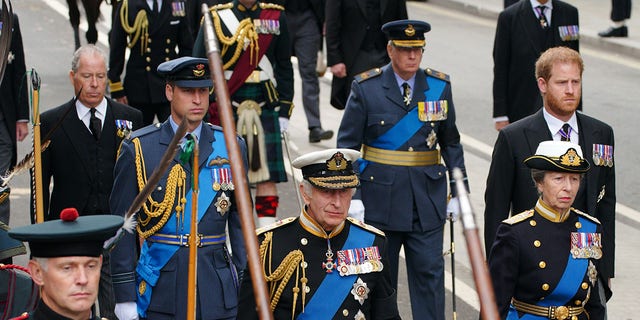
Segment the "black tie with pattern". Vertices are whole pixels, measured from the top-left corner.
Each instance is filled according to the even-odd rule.
[[[561,136],[561,141],[566,141],[570,142],[571,140],[571,130],[572,132],[571,126],[567,123],[565,123],[559,132]]]
[[[536,7],[539,14],[539,20],[540,24],[543,29],[547,28],[549,26],[548,21],[544,13],[546,8],[546,6],[541,5]]]
[[[406,82],[405,81],[402,85],[403,89],[403,100],[406,106],[410,106],[409,105],[411,101],[411,89],[410,85]]]
[[[89,127],[95,139],[98,140],[100,139],[101,131],[102,124],[100,119],[96,115],[96,109],[91,107],[90,112],[91,114]]]

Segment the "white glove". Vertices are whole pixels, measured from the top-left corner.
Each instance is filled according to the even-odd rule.
[[[452,221],[457,221],[459,217],[460,213],[460,206],[457,197],[452,197],[449,201],[447,205],[447,213],[451,213]]]
[[[348,216],[364,222],[365,207],[364,206],[362,200],[358,199],[352,199],[350,203],[350,206],[348,212]]]
[[[289,119],[285,117],[280,117],[278,118],[279,122],[280,128],[281,133],[283,133],[287,131],[289,122]]]
[[[115,308],[115,314],[119,320],[137,320],[139,319],[136,302],[126,302],[122,303],[116,303]]]

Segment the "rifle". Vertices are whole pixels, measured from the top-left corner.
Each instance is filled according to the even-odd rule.
[[[489,273],[481,243],[475,218],[470,202],[467,191],[464,184],[462,171],[458,168],[454,168],[453,172],[457,193],[457,197],[460,205],[461,219],[464,231],[463,231],[465,238],[473,273],[473,275],[481,306],[480,315],[482,320],[498,320],[499,318],[491,277]]]
[[[268,293],[263,268],[260,261],[258,244],[253,217],[253,211],[249,189],[245,174],[244,162],[236,139],[236,127],[234,122],[230,99],[217,40],[208,6],[204,3],[201,8],[204,19],[203,27],[205,36],[204,40],[216,97],[221,124],[231,163],[232,178],[236,185],[234,192],[238,206],[248,259],[248,265],[255,295],[259,318],[263,320],[270,320],[274,317],[269,306]]]

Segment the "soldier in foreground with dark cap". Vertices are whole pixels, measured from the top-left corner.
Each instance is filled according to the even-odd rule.
[[[237,311],[239,279],[246,264],[246,255],[240,222],[234,195],[234,182],[230,174],[231,166],[222,128],[203,122],[209,103],[209,90],[212,85],[207,59],[184,57],[159,64],[158,72],[166,78],[165,93],[171,105],[171,115],[165,123],[148,126],[133,133],[132,139],[123,142],[114,173],[115,179],[110,204],[114,214],[125,214],[136,196],[143,188],[164,155],[180,124],[186,121],[187,133],[181,140],[182,153],[173,159],[163,176],[137,214],[137,235],[144,240],[140,247],[134,234],[126,234],[112,252],[112,269],[116,302],[115,312],[120,320],[145,319],[187,319],[188,274],[190,225],[193,191],[193,149],[197,144],[199,152],[198,183],[197,297],[196,306],[197,319],[235,319]],[[228,234],[233,256],[225,245]],[[242,149],[245,143],[238,137],[238,144]],[[140,248],[138,260],[136,250]]]
[[[80,320],[99,319],[92,314],[92,307],[97,298],[102,260],[103,244],[106,240],[115,235],[117,230],[123,225],[123,218],[110,215],[96,215],[79,217],[77,210],[72,208],[62,210],[60,219],[37,224],[14,228],[8,233],[12,237],[21,241],[28,242],[32,258],[28,264],[28,269],[35,283],[40,286],[41,298],[35,310],[31,313],[26,313],[15,319],[45,319],[49,320],[64,319]]]
[[[331,149],[306,154],[293,161],[293,166],[302,170],[303,180],[299,186],[305,206],[299,216],[285,219],[257,231],[264,271],[270,295],[271,307],[275,319],[399,319],[395,290],[391,286],[387,265],[386,248],[384,233],[355,219],[346,217],[351,198],[359,181],[352,164],[361,154],[357,151],[346,149]],[[255,306],[255,299],[250,278],[245,276],[241,289],[238,319],[258,319]]]
[[[447,170],[459,167],[466,177],[462,145],[456,123],[456,116],[449,76],[429,68],[420,69],[425,43],[425,33],[431,29],[427,22],[412,20],[400,20],[387,23],[381,28],[388,36],[387,52],[391,60],[391,64],[364,72],[355,78],[339,130],[337,141],[338,147],[364,151],[358,167],[362,184],[360,194],[351,202],[350,214],[359,215],[365,222],[385,231],[389,245],[389,268],[393,285],[397,288],[399,256],[400,248],[404,247],[413,318],[424,320],[444,320],[444,269],[443,248],[444,226],[448,212],[455,212],[455,207],[447,208]],[[456,189],[452,178],[450,182],[453,193]],[[456,204],[457,200],[451,199],[450,204]],[[446,166],[441,162],[441,157],[445,160]],[[363,208],[358,213],[354,208]]]
[[[590,164],[584,157],[580,146],[571,142],[549,140],[540,143],[534,155],[524,160],[524,164],[531,169],[531,177],[535,184],[539,197],[534,207],[502,221],[500,225],[488,259],[489,266],[501,319],[515,320],[520,319],[600,320],[606,319],[605,302],[596,283],[601,282],[610,294],[599,268],[603,257],[603,247],[608,245],[599,220],[572,207],[585,174],[590,168]]]

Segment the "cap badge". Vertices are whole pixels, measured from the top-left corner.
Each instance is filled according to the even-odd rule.
[[[411,37],[413,37],[414,36],[416,31],[415,30],[412,24],[408,24],[407,28],[404,31],[406,36]]]
[[[197,64],[193,70],[193,72],[194,76],[199,77],[200,77],[204,76],[205,72],[205,65],[203,64]]]
[[[334,171],[345,170],[347,167],[347,160],[344,159],[344,155],[340,152],[336,152],[332,157],[332,158],[327,161],[327,166],[328,170]]]
[[[562,165],[571,166],[580,166],[580,163],[581,159],[574,148],[570,148],[565,154],[560,157],[560,161]]]

